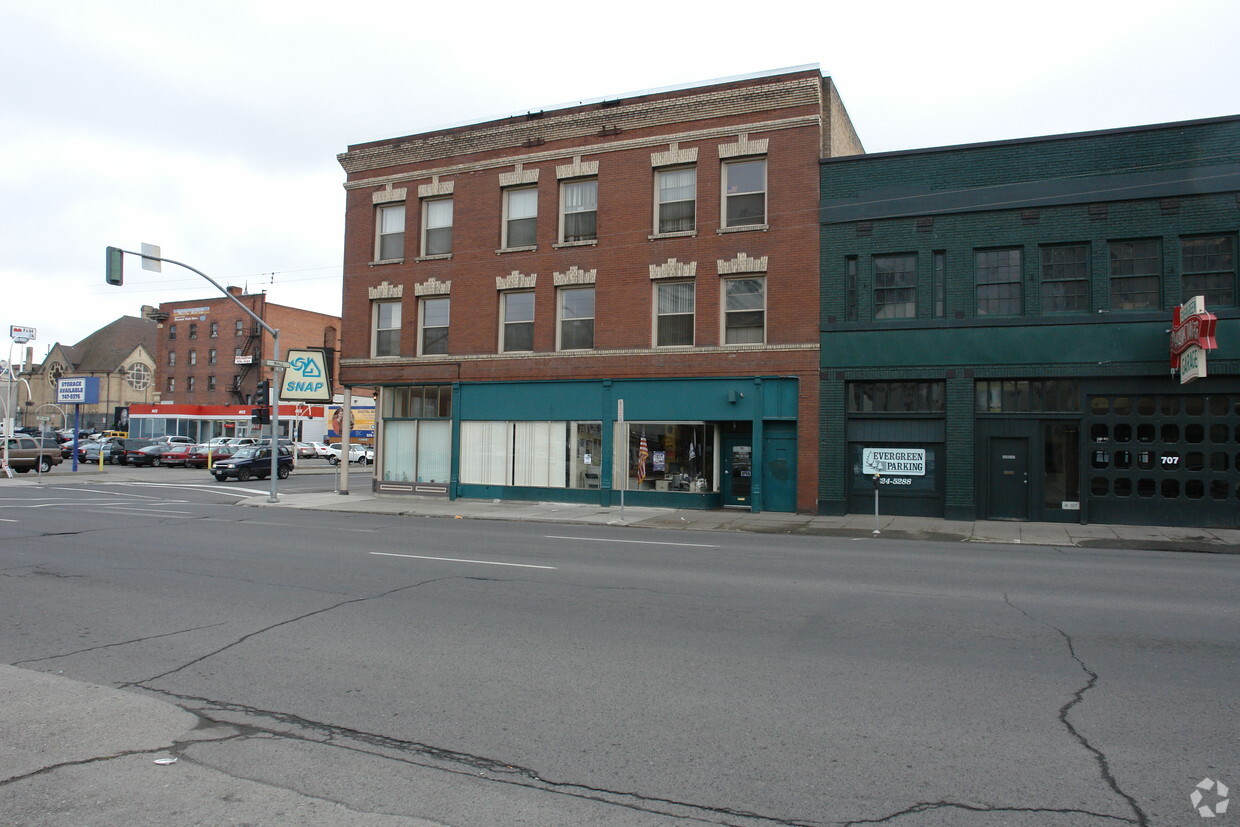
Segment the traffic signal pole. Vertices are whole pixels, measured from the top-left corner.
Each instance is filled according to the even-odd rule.
[[[136,255],[146,261],[164,262],[182,267],[200,276],[209,282],[273,337],[272,362],[279,362],[280,356],[279,330],[273,328],[225,288],[205,273],[187,264],[154,254],[150,249],[140,252],[130,251],[115,247],[107,247],[105,282],[120,287],[123,283],[123,254]],[[275,382],[270,392],[271,420],[271,462],[269,503],[278,503],[277,485],[279,464],[278,428],[279,424],[279,385],[282,369],[273,366]]]

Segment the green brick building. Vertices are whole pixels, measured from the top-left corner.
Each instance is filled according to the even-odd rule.
[[[962,146],[827,159],[821,162],[821,421],[819,511],[828,514],[873,511],[877,489],[880,512],[980,519],[1219,526],[1240,526],[1240,310],[1237,305],[1237,235],[1240,228],[1240,116]],[[1205,376],[1193,379],[1170,368],[1173,310],[1197,295],[1215,318],[1215,349],[1206,350]]]

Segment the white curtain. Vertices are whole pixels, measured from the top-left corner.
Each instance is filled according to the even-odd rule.
[[[566,487],[566,422],[513,422],[513,485],[547,487]]]
[[[383,459],[384,479],[395,481],[413,481],[416,458],[417,430],[417,423],[412,421],[388,421],[385,425],[383,437]]]
[[[467,484],[502,485],[508,484],[508,470],[511,466],[509,423],[500,421],[472,421],[461,423],[461,445],[460,474],[461,482]]]
[[[417,482],[447,482],[450,474],[451,444],[451,420],[425,420],[418,423]]]

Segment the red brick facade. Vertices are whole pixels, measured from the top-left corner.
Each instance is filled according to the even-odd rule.
[[[350,386],[409,383],[658,377],[795,376],[800,379],[797,510],[815,511],[818,426],[818,159],[862,151],[832,84],[814,68],[603,102],[350,147],[339,159],[348,174],[341,381]],[[723,344],[725,277],[749,276],[765,283],[764,341],[751,344]],[[765,161],[765,221],[725,229],[724,164],[753,160]],[[655,347],[655,285],[666,278],[695,284],[692,346]],[[595,288],[593,349],[557,351],[558,287],[584,282]],[[658,233],[656,191],[659,171],[679,168],[696,170],[695,230]],[[562,185],[568,180],[597,180],[596,239],[564,243],[561,234]],[[534,293],[533,351],[501,353],[501,288],[518,286]],[[536,243],[513,250],[502,250],[506,185],[537,187]],[[441,295],[451,298],[447,355],[419,356],[419,300]],[[451,255],[424,256],[422,231],[428,197],[452,197]],[[400,300],[399,355],[374,355],[373,301]],[[406,208],[402,255],[378,260],[378,208],[402,204]]]

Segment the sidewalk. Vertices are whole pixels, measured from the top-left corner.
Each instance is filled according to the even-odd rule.
[[[368,469],[354,468],[350,476],[350,493],[280,493],[278,503],[268,503],[269,494],[240,500],[241,506],[302,509],[409,516],[527,521],[648,528],[743,532],[857,538],[903,539],[948,542],[978,542],[1090,548],[1110,548],[1220,553],[1240,553],[1240,529],[1092,524],[989,521],[951,521],[940,518],[855,514],[840,516],[820,516],[773,512],[755,513],[739,510],[693,510],[626,506],[622,519],[620,506],[502,500],[481,500],[371,493]],[[83,467],[73,473],[64,465],[45,477],[40,484],[145,481],[127,467]],[[335,476],[335,467],[298,467],[297,475]],[[0,486],[39,484],[33,473],[6,480],[0,478]],[[254,483],[266,487],[269,482]]]

